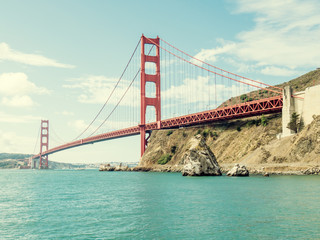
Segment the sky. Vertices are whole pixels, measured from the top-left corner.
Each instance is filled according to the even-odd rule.
[[[287,81],[320,67],[320,2],[316,0],[271,0],[267,1],[243,0],[219,0],[215,1],[207,0],[196,1],[186,0],[154,1],[52,0],[0,0],[0,152],[15,153],[39,153],[38,133],[41,119],[48,119],[50,123],[50,147],[72,140],[90,123],[105,101],[111,88],[115,84],[142,34],[152,38],[158,36],[188,53],[209,63],[238,74],[270,84],[275,84]],[[60,152],[49,156],[49,160],[72,163],[125,162],[138,162],[140,157],[140,137],[136,136],[93,144]]]

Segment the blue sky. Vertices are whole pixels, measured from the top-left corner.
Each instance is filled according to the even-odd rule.
[[[275,0],[265,1],[242,0],[226,1],[107,1],[98,0],[86,1],[73,0],[36,1],[0,0],[0,152],[33,153],[41,119],[49,119],[52,127],[50,146],[58,144],[57,138],[68,141],[76,137],[93,118],[107,97],[109,89],[103,90],[102,86],[111,87],[119,77],[142,33],[149,37],[160,37],[187,52],[212,64],[250,78],[274,84],[289,80],[320,66],[320,2],[315,0],[300,1],[294,0],[279,1]],[[139,161],[139,136],[117,140],[104,142],[51,155],[49,159],[57,161],[70,162]],[[96,96],[91,94],[98,89],[102,90]],[[37,145],[35,153],[40,149]]]

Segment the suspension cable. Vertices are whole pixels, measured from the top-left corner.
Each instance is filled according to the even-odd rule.
[[[97,127],[99,128],[95,128],[97,129],[87,137],[90,137],[100,129],[100,128],[109,118],[118,106],[128,91],[131,86],[138,75],[140,71],[140,69],[139,69],[136,74],[135,76],[122,96],[118,102],[109,114],[105,120]]]
[[[56,137],[59,141],[59,142],[64,143],[66,143],[66,141],[61,138],[55,131],[52,125],[52,124],[51,122],[50,131],[52,131],[52,132]]]
[[[91,122],[84,131],[79,134],[73,141],[77,139],[83,135],[95,121],[101,113],[102,111],[105,107],[109,101],[115,90],[119,84],[119,83],[124,75],[133,57],[140,44],[141,39],[139,39],[138,43],[135,48],[134,51],[131,56],[126,66],[117,82],[113,89],[109,95],[107,99],[100,110],[99,111]]]
[[[269,85],[265,83],[261,82],[251,79],[241,76],[231,72],[225,70],[210,64],[199,59],[193,56],[192,56],[185,52],[175,47],[169,43],[162,39],[160,40],[162,41],[173,48],[188,56],[193,59],[198,61],[202,63],[212,67],[216,69],[220,70],[226,73],[231,74],[238,77],[257,83],[264,85],[268,87],[275,88],[281,90],[283,90],[280,88],[275,86]]]
[[[99,128],[96,128],[94,132],[93,132],[87,137],[90,137],[99,130],[110,117],[112,114],[116,109],[128,91],[137,77],[141,70],[141,68],[139,68],[139,69],[130,83],[126,90],[121,97],[118,102],[109,114],[105,119],[98,127]],[[154,46],[154,44],[149,51],[147,55],[149,55],[151,52]],[[140,44],[140,41],[139,42]]]
[[[247,83],[243,81],[237,80],[233,78],[218,73],[210,70],[199,65],[191,62],[177,55],[166,49],[162,47],[158,44],[151,40],[152,39],[147,38],[150,42],[161,48],[171,54],[180,59],[201,69],[203,69],[212,73],[231,80],[238,82],[254,87],[266,90],[272,92],[280,94],[282,94],[283,93],[275,90],[267,89],[268,88],[258,86],[253,84]],[[221,71],[223,71],[222,68]]]
[[[41,126],[40,128],[39,126],[37,137],[37,139],[34,147],[33,154],[35,154],[37,144],[39,139],[40,133]]]

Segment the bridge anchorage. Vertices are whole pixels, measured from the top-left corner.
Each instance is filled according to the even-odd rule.
[[[31,158],[29,165],[35,167],[35,159],[39,159],[39,169],[48,169],[48,155],[71,148],[102,141],[140,134],[141,156],[145,153],[149,137],[152,130],[176,128],[240,118],[272,113],[281,112],[283,104],[282,89],[235,74],[209,64],[182,51],[160,38],[147,38],[143,34],[121,76],[100,111],[88,126],[75,140],[49,149],[49,120],[41,120],[40,152]],[[130,112],[133,113],[133,120],[128,127],[109,128],[110,130],[97,134],[97,130],[108,120],[110,116],[115,116],[114,112],[119,113],[119,119],[127,119]],[[92,125],[112,97],[113,101],[109,115],[93,133],[87,137],[80,138]],[[119,89],[119,83],[125,74],[130,74],[127,79],[132,79],[131,83],[127,80],[121,81],[129,85],[120,97],[113,93]],[[147,111],[148,107],[153,109],[152,120],[147,119]],[[154,66],[154,71],[150,73],[149,64]],[[133,71],[127,71],[128,67],[133,65]],[[140,82],[135,80],[140,73]],[[241,95],[242,99],[233,97]],[[131,96],[131,100],[125,99]],[[136,57],[137,61],[131,60]],[[133,94],[129,95],[131,90]]]

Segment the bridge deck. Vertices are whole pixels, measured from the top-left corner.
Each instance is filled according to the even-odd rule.
[[[283,99],[281,95],[273,97],[253,101],[235,105],[201,112],[182,116],[163,120],[161,120],[161,129],[167,129],[188,126],[216,121],[227,120],[266,114],[270,113],[281,112],[283,104]],[[42,153],[42,156],[52,154],[64,150],[87,144],[91,144],[102,141],[140,134],[140,127],[137,126],[127,128],[106,133],[101,134],[67,143],[48,150]],[[156,122],[146,124],[146,131],[158,130]],[[32,158],[39,158],[41,154],[37,154]]]

